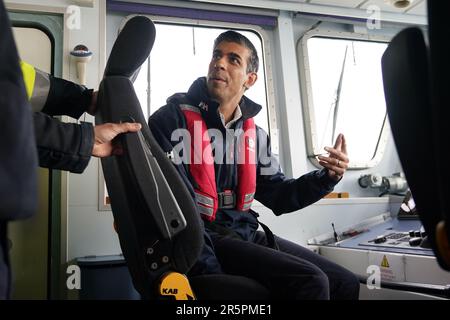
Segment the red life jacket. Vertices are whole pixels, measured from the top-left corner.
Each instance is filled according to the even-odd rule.
[[[206,124],[202,117],[200,109],[194,106],[183,104],[180,107],[186,119],[187,127],[191,138],[189,171],[198,188],[194,188],[196,195],[196,201],[203,218],[210,221],[214,221],[219,205],[218,195],[216,185],[215,176],[214,159]],[[256,127],[252,118],[245,120],[242,128],[244,132],[239,139],[237,172],[238,176],[238,185],[234,191],[236,198],[236,205],[235,209],[241,211],[248,211],[254,198],[256,187]],[[224,193],[232,194],[233,190],[226,190]],[[202,139],[198,138],[201,135]]]

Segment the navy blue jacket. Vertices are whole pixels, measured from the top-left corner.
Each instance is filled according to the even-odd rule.
[[[7,229],[8,221],[23,219],[30,217],[35,213],[37,206],[37,169],[38,159],[41,166],[56,169],[61,169],[79,173],[83,171],[89,162],[94,142],[94,133],[93,126],[87,123],[77,124],[63,123],[49,116],[65,114],[77,118],[86,110],[92,98],[92,91],[68,81],[50,76],[51,85],[46,104],[42,112],[32,113],[27,98],[21,70],[19,66],[19,58],[11,30],[11,26],[2,0],[0,0],[0,137],[1,141],[0,146],[0,300],[9,298],[11,288],[11,280],[9,264]]]
[[[28,218],[35,212],[37,205],[37,176],[36,171],[37,159],[30,107],[27,101],[26,93],[19,65],[19,59],[12,33],[10,23],[2,0],[0,0],[0,124],[0,249],[0,301],[9,297],[11,281],[9,266],[9,245],[7,237],[7,221]]]
[[[276,157],[271,153],[269,137],[265,131],[257,126],[257,185],[255,198],[278,215],[298,210],[314,203],[333,190],[336,182],[329,178],[326,169],[313,171],[302,176],[297,179],[288,179],[282,172]],[[180,141],[171,141],[171,136],[175,129],[186,128],[185,118],[179,107],[180,103],[199,107],[208,129],[219,129],[226,137],[226,131],[218,112],[218,104],[208,96],[205,77],[198,79],[192,84],[187,93],[179,93],[172,96],[167,100],[167,104],[154,113],[149,120],[150,129],[165,152],[170,152]],[[227,209],[221,209],[217,211],[215,223],[234,231],[245,240],[252,240],[258,227],[257,219],[251,213]],[[218,192],[228,189],[234,189],[238,182],[236,163],[227,164],[224,160],[222,165],[215,163],[216,184]],[[197,273],[212,273],[221,272],[218,263],[213,255],[213,247],[207,234],[206,237],[206,247],[198,263],[194,268]],[[242,126],[243,121],[254,116],[261,110],[261,106],[244,96],[239,104],[242,115],[233,128]],[[190,177],[188,164],[181,164],[177,167],[194,198],[193,186],[196,182]],[[215,232],[206,228],[209,234]],[[224,151],[227,146],[223,143]],[[216,144],[215,148],[221,147]]]

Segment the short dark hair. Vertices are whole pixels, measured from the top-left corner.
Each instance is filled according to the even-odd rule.
[[[247,62],[247,73],[252,72],[257,72],[259,67],[259,60],[257,52],[253,44],[248,38],[243,35],[239,33],[234,31],[229,30],[222,33],[215,39],[214,44],[214,49],[222,42],[226,41],[227,42],[231,42],[236,43],[242,45],[247,48],[250,52],[250,56]]]

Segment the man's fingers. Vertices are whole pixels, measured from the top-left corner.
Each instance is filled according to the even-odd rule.
[[[347,154],[347,147],[345,137],[346,136],[342,135],[342,142],[341,151],[345,154]]]
[[[140,123],[121,123],[119,124],[115,124],[115,128],[114,129],[117,133],[117,134],[129,132],[136,132],[140,130],[142,126],[141,125]]]
[[[337,159],[341,161],[342,162],[348,162],[349,160],[346,153],[343,152],[345,151],[340,151],[334,148],[325,147],[324,149],[332,155]]]
[[[111,141],[118,135],[122,133],[131,132],[138,132],[141,128],[141,123],[105,123],[105,124],[94,126],[95,142],[93,148],[92,155],[99,157],[106,157],[112,154],[116,155],[121,154],[121,150],[113,146]]]
[[[339,176],[343,176],[344,175],[346,171],[344,168],[335,166],[327,162],[321,161],[319,161],[319,164],[333,172],[337,175]]]
[[[347,156],[347,148],[345,138],[341,132],[336,139],[335,143],[333,148],[327,147],[323,148],[329,153],[329,157],[323,156],[318,156],[319,164],[328,169],[328,173],[331,178],[337,181],[339,181],[342,177],[346,171],[349,165],[349,160]]]
[[[324,162],[337,167],[344,169],[344,170],[348,168],[348,162],[341,159],[328,157],[320,156],[318,156],[319,162]]]
[[[337,137],[333,148],[339,150],[341,149],[343,134],[340,133]]]

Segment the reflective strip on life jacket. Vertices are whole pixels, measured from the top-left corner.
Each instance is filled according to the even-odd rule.
[[[238,183],[236,195],[236,209],[240,211],[245,211],[250,209],[252,201],[253,201],[256,188],[256,127],[252,118],[251,118],[244,121],[243,128],[244,133],[240,135],[238,143],[238,179]]]
[[[179,106],[186,119],[187,129],[191,135],[190,158],[189,171],[197,186],[195,187],[196,199],[200,212],[205,219],[209,221],[214,221],[218,207],[218,198],[215,177],[214,160],[207,127],[202,117],[200,109],[194,106],[183,104]],[[236,209],[242,211],[246,211],[250,209],[254,196],[256,188],[256,127],[252,118],[244,121],[243,129],[244,133],[239,137],[238,165],[238,185],[236,189]]]
[[[20,61],[20,64],[23,76],[29,102],[30,102],[33,112],[38,112],[42,110],[47,100],[50,87],[50,80],[48,74],[40,70],[35,68],[31,65],[23,61]]]
[[[196,193],[197,201],[198,203],[203,205],[206,206],[212,207],[214,206],[214,202],[213,198],[211,198],[207,196],[203,195],[199,193]]]

